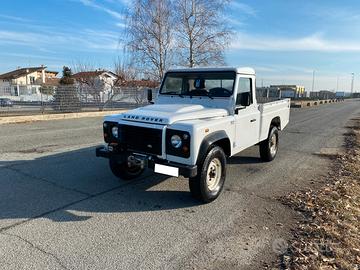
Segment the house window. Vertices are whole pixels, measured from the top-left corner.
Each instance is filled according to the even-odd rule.
[[[31,76],[30,77],[30,84],[34,84],[35,82],[35,77]]]
[[[14,96],[19,96],[18,88],[16,87],[17,86],[13,87],[14,92]]]

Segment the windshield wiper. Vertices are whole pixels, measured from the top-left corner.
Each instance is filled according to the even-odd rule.
[[[207,94],[206,94],[210,99],[214,99],[214,97],[209,93],[211,92],[207,92]]]
[[[189,94],[190,98],[194,97],[195,96],[201,97],[202,96],[206,96],[210,98],[210,99],[214,99],[214,98],[210,93],[210,92],[205,91],[200,94],[198,93],[194,94],[193,91],[190,91]]]
[[[177,95],[181,97],[181,98],[185,98],[184,97],[182,94],[178,93],[175,91],[169,91],[171,92],[166,92],[163,94],[173,95]]]

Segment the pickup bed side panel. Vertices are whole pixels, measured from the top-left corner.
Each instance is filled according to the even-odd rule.
[[[289,122],[290,108],[290,99],[283,99],[285,100],[281,100],[273,102],[261,104],[259,105],[259,109],[261,113],[260,122],[260,126],[259,141],[263,141],[263,140],[267,139],[270,126],[271,122],[274,118],[279,117],[280,119],[280,129],[283,130],[288,123]]]

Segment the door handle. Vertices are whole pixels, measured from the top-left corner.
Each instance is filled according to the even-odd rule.
[[[255,122],[256,120],[257,119],[254,119],[250,120],[250,122]]]

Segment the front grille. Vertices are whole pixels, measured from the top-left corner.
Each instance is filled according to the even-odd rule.
[[[163,154],[162,153],[162,129],[156,129],[140,127],[127,125],[120,125],[121,142],[125,144],[128,150],[144,153],[159,155]]]

